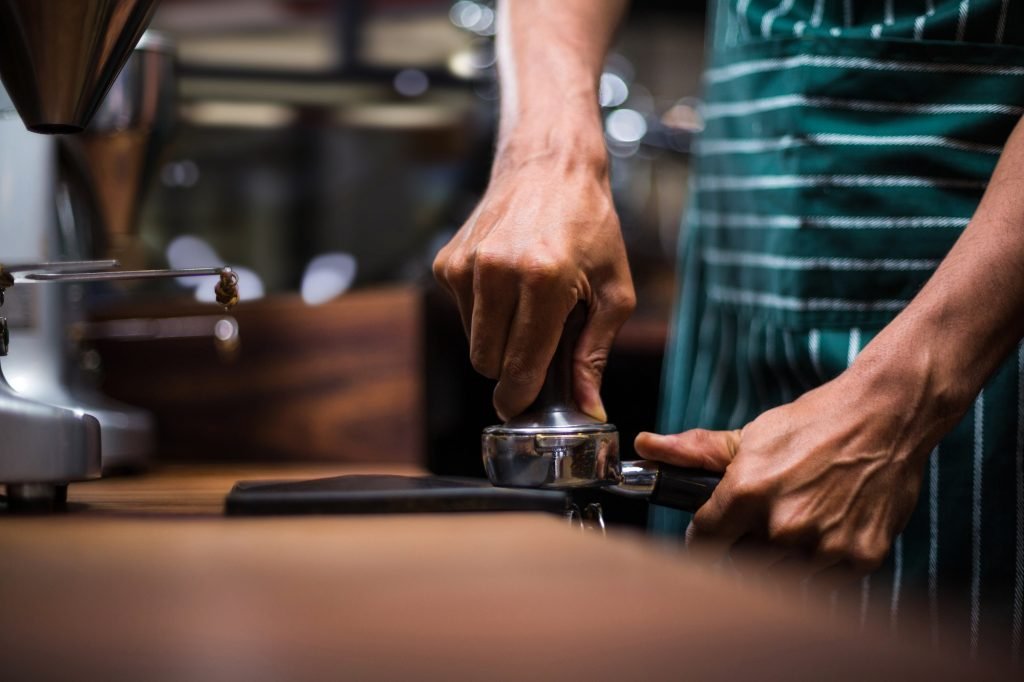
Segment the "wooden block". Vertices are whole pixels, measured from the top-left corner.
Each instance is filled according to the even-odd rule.
[[[172,459],[224,459],[407,463],[418,464],[424,460],[421,297],[415,288],[401,287],[355,292],[319,306],[308,306],[297,296],[277,296],[240,305],[230,313],[239,323],[240,345],[233,360],[219,354],[212,339],[95,340],[102,358],[104,391],[119,400],[148,409],[156,415],[161,457]],[[164,300],[106,309],[98,319],[155,318],[222,314],[217,308],[190,302],[169,303]]]

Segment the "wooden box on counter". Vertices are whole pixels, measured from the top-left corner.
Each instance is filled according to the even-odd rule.
[[[159,458],[174,460],[309,460],[420,464],[424,462],[421,292],[413,286],[354,291],[325,304],[310,307],[297,295],[281,295],[244,303],[228,313],[193,301],[142,300],[102,310],[94,320],[147,320],[217,316],[234,318],[238,323],[239,343],[234,352],[215,342],[212,336],[189,338],[96,338],[88,342],[100,356],[103,391],[116,399],[147,409],[157,418]]]

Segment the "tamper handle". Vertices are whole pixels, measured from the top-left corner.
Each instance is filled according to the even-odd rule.
[[[538,396],[524,414],[556,410],[565,411],[579,411],[573,393],[573,384],[574,352],[587,319],[587,307],[585,301],[579,301],[570,312],[565,322],[562,335],[547,371],[544,383]]]

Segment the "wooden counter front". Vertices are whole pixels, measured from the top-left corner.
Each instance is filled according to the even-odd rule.
[[[119,479],[72,486],[72,512],[58,517],[0,518],[0,658],[4,679],[188,680],[615,679],[964,679],[978,675],[927,653],[845,631],[791,595],[766,593],[739,586],[691,560],[634,535],[601,537],[571,529],[560,518],[531,514],[260,518],[225,518],[218,515],[223,496],[235,479],[303,477],[364,472],[355,467],[302,469],[175,469],[136,479]]]

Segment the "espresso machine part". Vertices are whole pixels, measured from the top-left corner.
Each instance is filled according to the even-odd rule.
[[[129,267],[139,267],[145,264],[144,250],[138,236],[140,207],[157,168],[160,156],[174,129],[176,97],[176,57],[174,45],[165,35],[148,29],[142,37],[87,128],[80,134],[61,138],[68,151],[66,161],[80,165],[94,200],[86,205],[96,213],[86,217],[85,225],[74,225],[72,229],[92,231],[87,241],[79,235],[79,243],[89,244],[91,251],[81,256],[117,258]]]
[[[130,269],[147,265],[145,250],[138,236],[140,206],[174,125],[176,97],[175,50],[170,40],[153,30],[145,31],[84,132],[60,137],[57,153],[57,231],[46,237],[56,241],[60,255],[67,258],[114,258]],[[105,396],[98,388],[95,371],[98,356],[75,337],[62,336],[59,343],[49,345],[49,354],[35,353],[33,359],[61,366],[59,395],[66,396],[66,403],[80,408],[97,418],[101,426],[103,472],[139,471],[148,465],[155,451],[155,421],[148,412]],[[131,295],[128,287],[86,287],[70,284],[46,299],[56,304],[62,331],[84,323],[93,298]],[[122,279],[139,279],[124,274]]]
[[[618,431],[614,425],[601,422],[580,411],[572,393],[573,352],[586,320],[586,307],[581,301],[571,312],[537,400],[522,414],[503,424],[485,428],[482,437],[483,464],[491,483],[497,486],[570,490],[602,488],[621,495],[646,499],[651,503],[694,512],[710,497],[720,479],[720,474],[697,469],[678,467],[646,461],[620,462]],[[598,509],[591,504],[576,513],[585,521],[589,515],[594,525],[603,526]]]
[[[18,393],[8,384],[0,364],[0,432],[4,437],[0,451],[0,481],[7,485],[6,505],[9,510],[49,510],[64,504],[68,482],[97,477],[101,470],[101,433],[99,420],[80,409],[73,409],[32,399]],[[144,278],[166,278],[219,275],[216,296],[226,309],[238,301],[237,276],[230,268],[197,268],[178,270],[120,271],[95,271],[94,268],[116,266],[114,261],[17,264],[0,269],[0,292],[18,281],[12,273],[41,269],[49,271],[24,274],[24,280],[42,282],[87,282]],[[9,355],[10,333],[7,319],[0,314],[0,358]],[[52,272],[66,269],[71,272]]]
[[[43,134],[79,132],[86,127],[146,28],[157,6],[157,0],[0,0],[0,77],[22,120],[29,130]]]
[[[119,262],[115,260],[98,260],[94,261],[67,261],[11,264],[5,265],[0,262],[0,307],[5,302],[4,291],[14,285],[16,274],[24,272],[37,271],[62,271],[66,272],[98,270],[119,267]]]
[[[56,139],[25,132],[64,133],[84,130],[142,35],[156,7],[158,0],[0,0],[0,150],[0,262],[81,260],[104,255],[75,239],[87,230],[75,220],[69,221],[73,182],[58,182],[58,151],[72,145],[57,145]],[[5,301],[0,339],[6,353],[8,336],[14,345],[1,367],[18,391],[0,377],[0,482],[7,486],[9,508],[36,500],[46,504],[59,503],[67,483],[100,475],[100,427],[92,414],[97,403],[69,393],[69,329],[77,314],[69,302],[81,301],[84,291],[73,280],[56,278],[66,284],[19,286]],[[39,268],[19,279],[26,282],[57,274],[79,274],[90,281],[110,279],[109,274],[84,277],[110,265],[83,268]],[[117,441],[116,433],[149,433],[143,412],[127,410],[117,414],[136,421],[103,434],[107,444]],[[128,111],[159,113],[161,109],[150,96],[141,97],[145,106],[131,107],[122,91],[111,111],[120,115]],[[224,270],[218,284],[221,302],[229,305],[237,299],[234,274]],[[146,128],[138,122],[160,117],[116,116],[117,130]],[[167,82],[149,77],[161,70],[145,67],[145,80]],[[122,224],[134,222],[132,210],[125,210]],[[110,131],[110,119],[100,118],[99,129]],[[91,197],[98,192],[84,188],[77,195]],[[9,286],[15,277],[9,272],[0,278]],[[150,148],[133,141],[132,149]],[[140,185],[131,187],[131,194],[138,195]]]
[[[33,272],[23,275],[24,280],[38,282],[84,283],[135,280],[218,276],[218,281],[215,287],[215,298],[228,311],[239,302],[238,283],[238,275],[229,267],[203,267],[175,269],[123,270],[95,270],[102,267],[116,267],[117,261],[106,260],[104,261],[71,261],[64,263],[37,265],[54,266],[55,271]],[[0,290],[5,289],[3,273],[10,272],[41,269],[32,266],[18,265],[8,268],[0,265]],[[11,283],[17,283],[18,279],[14,278]]]

